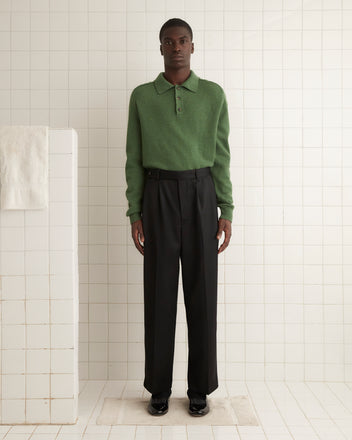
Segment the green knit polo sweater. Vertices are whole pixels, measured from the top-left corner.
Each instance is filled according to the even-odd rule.
[[[221,211],[221,218],[232,220],[233,207],[232,190],[229,167],[230,163],[230,153],[228,141],[229,129],[228,111],[226,99],[223,89],[216,83],[199,78],[192,70],[190,75],[186,81],[180,85],[174,85],[168,82],[161,72],[155,81],[143,84],[134,89],[130,98],[126,147],[127,159],[125,168],[127,185],[126,195],[129,205],[126,215],[130,217],[131,223],[141,218],[141,212],[146,168],[154,168],[179,171],[206,167],[210,167],[215,187],[218,205]]]

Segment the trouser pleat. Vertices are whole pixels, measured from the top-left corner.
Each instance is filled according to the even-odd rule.
[[[218,242],[216,238],[217,228],[217,215],[215,191],[211,177],[204,179],[199,179],[194,182],[194,201],[189,207],[189,218],[185,219],[182,225],[182,245],[181,258],[183,285],[188,331],[188,389],[209,394],[218,387],[216,342],[217,316],[217,252]]]

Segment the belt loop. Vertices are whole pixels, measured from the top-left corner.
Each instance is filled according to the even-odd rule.
[[[161,170],[157,169],[147,169],[147,175],[152,178],[159,180],[159,173],[160,175],[159,171]]]

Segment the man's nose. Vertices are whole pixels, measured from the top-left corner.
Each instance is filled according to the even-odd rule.
[[[180,50],[180,45],[178,43],[174,43],[174,47],[173,48],[175,52],[179,52]]]

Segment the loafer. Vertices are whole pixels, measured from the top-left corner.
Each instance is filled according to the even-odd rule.
[[[209,411],[209,408],[206,397],[205,399],[197,398],[192,398],[191,396],[189,406],[189,412],[192,416],[196,416],[198,417],[206,415]]]
[[[152,415],[156,416],[160,416],[166,414],[168,411],[168,398],[156,398],[151,397],[148,406],[148,412]]]

